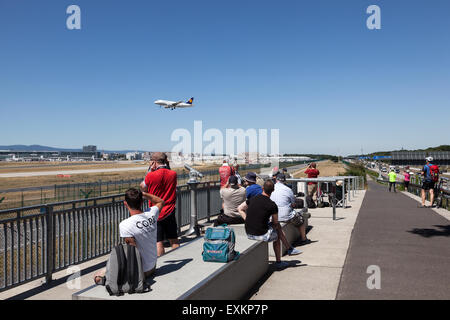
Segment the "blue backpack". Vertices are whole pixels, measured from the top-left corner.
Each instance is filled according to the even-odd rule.
[[[239,252],[234,250],[235,244],[235,234],[233,229],[228,227],[224,224],[217,227],[208,227],[205,233],[202,256],[204,261],[209,262],[228,262],[233,260],[237,260],[239,256]]]

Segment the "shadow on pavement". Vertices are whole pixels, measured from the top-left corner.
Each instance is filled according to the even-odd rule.
[[[438,228],[434,229],[426,228],[419,229],[421,228],[416,228],[408,231],[408,232],[422,236],[428,238],[436,236],[446,236],[446,237],[450,236],[450,225],[435,225],[433,226]]]
[[[194,259],[191,258],[187,259],[175,260],[167,261],[166,264],[158,268],[157,269],[155,273],[155,277],[161,276],[169,273],[174,272],[180,269],[185,265],[193,260]]]
[[[267,273],[260,279],[250,291],[246,294],[242,300],[249,300],[250,298],[258,293],[260,287],[271,277],[274,272],[277,272],[285,270],[291,268],[306,266],[308,265],[306,264],[301,264],[301,260],[289,260],[291,261],[281,260],[290,264],[287,268],[281,270],[277,270],[275,267],[275,262],[274,262],[269,265],[269,269]]]
[[[21,293],[15,296],[11,297],[5,300],[22,300],[26,299],[43,292],[49,290],[66,282],[73,275],[69,274],[69,275],[63,277],[59,279],[54,280],[47,284],[43,284],[40,286]],[[94,265],[79,271],[81,276],[87,274],[105,267],[106,265],[106,261]],[[93,278],[91,283],[94,284]]]

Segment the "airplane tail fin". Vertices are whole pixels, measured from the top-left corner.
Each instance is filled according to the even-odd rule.
[[[192,97],[185,103],[190,104],[192,104],[194,100],[194,97]]]

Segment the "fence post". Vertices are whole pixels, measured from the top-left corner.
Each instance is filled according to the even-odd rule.
[[[54,222],[53,207],[49,206],[46,206],[46,222],[47,226],[46,230],[47,236],[47,242],[46,246],[47,250],[46,261],[47,269],[45,282],[49,284],[52,280],[52,275],[54,267]]]
[[[209,181],[207,184],[207,220],[208,224],[210,222],[211,204],[211,191],[210,193],[211,185]]]

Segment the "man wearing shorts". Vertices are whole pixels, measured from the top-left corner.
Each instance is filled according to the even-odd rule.
[[[269,198],[274,189],[273,181],[269,180],[264,183],[263,189],[263,193],[255,196],[245,202],[239,207],[240,211],[245,211],[243,217],[245,220],[245,228],[248,239],[269,242],[273,242],[273,247],[276,257],[276,268],[283,269],[289,265],[285,262],[281,262],[281,246],[280,239],[289,249],[288,254],[293,255],[301,253],[300,251],[292,247],[286,239],[278,221],[278,206]],[[245,203],[246,205],[246,210],[242,210]]]
[[[310,244],[311,242],[306,236],[306,225],[303,219],[309,217],[309,213],[305,212],[306,211],[299,212],[293,209],[295,205],[296,200],[293,191],[289,187],[285,185],[286,178],[284,174],[279,174],[276,178],[276,183],[274,187],[274,191],[269,198],[276,203],[278,207],[278,220],[282,222],[287,222],[293,224],[299,231],[301,240],[300,245]]]
[[[428,190],[430,194],[430,198],[431,206],[429,207],[432,207],[434,200],[434,191],[435,183],[432,178],[431,174],[431,170],[433,158],[431,157],[427,157],[425,166],[424,166],[422,171],[423,179],[421,194],[422,202],[421,207],[425,208],[426,197],[426,193]]]
[[[159,216],[157,226],[157,247],[158,257],[165,253],[164,244],[164,240],[168,239],[172,248],[174,249],[179,247],[178,235],[178,231],[175,213],[176,198],[177,176],[176,172],[170,169],[166,154],[161,152],[154,152],[151,157],[151,161],[149,171],[140,186],[142,191],[153,194],[163,199],[165,203],[165,205]],[[149,207],[153,206],[152,205],[151,201],[149,201]]]

